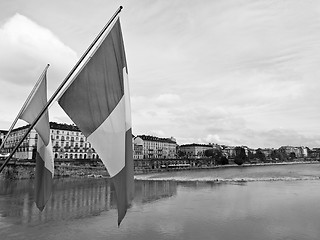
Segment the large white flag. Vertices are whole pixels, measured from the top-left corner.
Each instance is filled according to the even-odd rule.
[[[118,218],[118,225],[122,221],[133,198],[134,189],[132,143],[131,116],[127,68],[125,53],[119,17],[113,23],[105,37],[100,43],[89,60],[81,69],[60,98],[58,103],[88,139],[98,154],[105,165],[111,177],[114,184],[117,198]]]

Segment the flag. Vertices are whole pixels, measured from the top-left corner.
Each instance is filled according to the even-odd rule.
[[[35,126],[35,130],[36,130],[38,134],[37,143],[36,164],[35,181],[35,201],[38,208],[41,212],[44,208],[46,203],[51,195],[53,182],[54,168],[54,164],[52,148],[52,144],[50,139],[50,135],[49,116],[47,109]],[[19,118],[31,124],[36,118],[47,102],[47,86],[46,71],[39,83],[30,99],[26,104],[24,109],[21,112]]]
[[[58,100],[61,107],[78,127],[87,138],[106,167],[114,185],[117,199],[118,219],[118,226],[124,217],[133,197],[134,188],[131,118],[128,78],[124,46],[119,18],[117,18],[110,27],[103,40],[101,40],[89,59],[78,72],[71,83]]]

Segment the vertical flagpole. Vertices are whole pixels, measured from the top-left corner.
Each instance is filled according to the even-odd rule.
[[[35,119],[32,123],[29,128],[13,150],[7,158],[3,164],[0,169],[0,174],[2,171],[19,147],[30,132],[31,130],[36,124],[45,112],[47,109],[55,99],[56,97],[72,75],[82,62],[93,47],[98,41],[105,31],[116,17],[121,11],[123,7],[121,5],[116,11],[111,18],[103,28],[91,44],[76,64],[63,81],[58,88],[54,93],[49,100]]]
[[[5,137],[5,138],[1,144],[0,148],[0,152],[3,147],[12,130],[14,127],[20,116],[25,109],[30,100],[33,95],[33,94],[37,88],[45,73],[50,65],[51,64],[47,64],[47,65],[42,73],[39,78],[29,95],[23,105],[15,119],[8,131],[8,132]]]

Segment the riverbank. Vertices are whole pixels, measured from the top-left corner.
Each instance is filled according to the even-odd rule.
[[[239,183],[263,181],[287,181],[310,180],[320,180],[320,164],[317,160],[316,162],[295,162],[259,164],[248,164],[240,166],[235,165],[227,166],[218,166],[214,168],[191,169],[194,171],[176,171],[142,174],[134,176],[136,180],[166,181],[187,182],[200,182],[221,183],[232,182]]]
[[[97,167],[87,166],[70,166],[64,165],[66,166],[58,165],[60,166],[55,166],[54,177],[55,178],[74,177],[72,178],[86,177],[105,178],[110,177],[104,166]],[[12,165],[5,167],[3,171],[0,175],[0,179],[12,179],[16,180],[25,179],[33,179],[35,172],[35,168],[34,164],[30,165]]]
[[[265,163],[248,164],[248,163],[239,166],[235,164],[221,165],[209,166],[193,167],[177,169],[151,169],[144,171],[135,171],[135,179],[140,180],[144,179],[149,179],[149,176],[153,177],[163,173],[172,172],[186,171],[190,171],[210,169],[226,169],[231,168],[238,169],[252,167],[278,166],[287,165],[310,164],[319,164],[319,161],[296,161],[294,162]],[[71,177],[77,178],[82,177],[106,178],[110,176],[109,175],[105,167],[101,166],[96,167],[84,165],[86,166],[57,165],[55,168],[54,178]],[[0,175],[0,179],[33,179],[34,177],[35,168],[34,164],[25,164],[23,165],[11,165],[5,168]],[[245,181],[253,181],[248,179]],[[226,180],[218,180],[221,181],[228,181]],[[240,179],[236,181],[243,181]]]

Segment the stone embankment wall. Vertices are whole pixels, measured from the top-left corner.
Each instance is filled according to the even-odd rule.
[[[54,177],[56,178],[63,177],[108,177],[109,175],[105,168],[106,167],[101,166],[97,167],[87,166],[56,166],[55,169]],[[0,179],[30,179],[34,178],[35,171],[35,167],[34,164],[32,165],[11,165],[7,167],[5,167],[3,171],[0,175]]]

